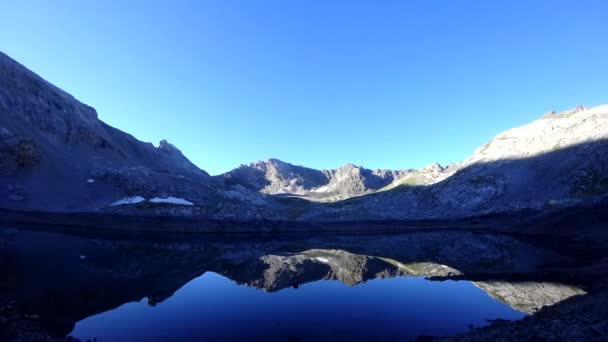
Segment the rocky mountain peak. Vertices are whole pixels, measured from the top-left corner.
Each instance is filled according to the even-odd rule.
[[[159,150],[173,154],[177,154],[182,155],[182,154],[181,150],[180,150],[172,144],[168,142],[169,141],[163,139],[159,142],[159,146],[158,148]]]
[[[352,169],[359,169],[360,167],[356,165],[351,163],[346,163],[348,164],[345,164],[338,169],[342,169],[349,170]]]
[[[423,172],[442,172],[444,169],[444,167],[438,163],[436,162],[428,165],[427,165],[420,170]]]
[[[267,164],[271,164],[280,165],[289,164],[277,158],[270,157],[272,158],[268,158],[265,162]],[[258,161],[258,163],[265,163],[262,161]]]

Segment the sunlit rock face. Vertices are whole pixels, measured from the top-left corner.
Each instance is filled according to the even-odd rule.
[[[297,195],[314,201],[333,201],[372,193],[408,176],[421,175],[420,182],[429,182],[438,177],[444,168],[422,170],[418,172],[414,170],[373,170],[351,164],[347,164],[337,169],[325,170],[318,170],[288,163],[274,158],[264,161],[260,161],[239,167],[222,175],[230,184],[237,184],[267,194]],[[423,179],[423,175],[428,177]]]
[[[541,154],[589,142],[602,140],[608,138],[608,105],[604,105],[592,108],[581,106],[574,109],[559,113],[554,112],[546,114],[543,118],[526,125],[508,130],[499,134],[486,144],[477,149],[474,154],[463,162],[463,167],[476,163],[484,163],[503,160],[518,159],[526,157],[531,157]]]
[[[265,194],[278,195],[293,195],[315,201],[330,202],[392,189],[402,185],[429,185],[440,181],[452,175],[458,168],[460,164],[454,164],[444,167],[435,162],[419,170],[411,169],[394,170],[384,169],[373,170],[352,164],[346,164],[336,169],[324,170],[318,170],[288,163],[274,158],[264,161],[260,161],[247,165],[243,165],[222,175],[229,184],[238,184]]]

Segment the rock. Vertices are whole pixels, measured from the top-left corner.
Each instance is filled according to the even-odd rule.
[[[177,154],[182,155],[182,152],[177,148],[166,140],[161,140],[159,144],[159,150],[172,154]]]
[[[0,128],[0,175],[10,175],[14,174],[20,170],[30,168],[36,165],[40,162],[41,156],[35,143],[32,139],[16,135],[7,129],[5,128]]]

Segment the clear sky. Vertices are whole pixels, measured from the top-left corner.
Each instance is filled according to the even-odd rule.
[[[156,143],[164,137],[181,149],[193,162],[214,175],[239,165],[271,157],[316,168],[334,168],[348,162],[373,168],[418,168],[435,161],[445,163],[461,160],[500,131],[532,121],[551,109],[562,110],[581,104],[592,106],[608,103],[608,1],[588,1],[387,1],[267,0],[129,1],[0,0],[0,50],[96,109],[102,120],[143,140]]]

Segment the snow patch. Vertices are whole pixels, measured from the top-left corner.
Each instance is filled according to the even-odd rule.
[[[113,206],[129,204],[136,204],[145,201],[145,198],[144,198],[140,196],[133,196],[131,197],[126,197],[122,199],[111,204]]]
[[[193,203],[182,198],[170,197],[162,198],[156,197],[150,200],[150,201],[154,203],[168,203],[182,205],[192,206],[194,204]]]
[[[325,263],[329,263],[329,259],[322,257],[315,257],[314,259],[320,262]]]

